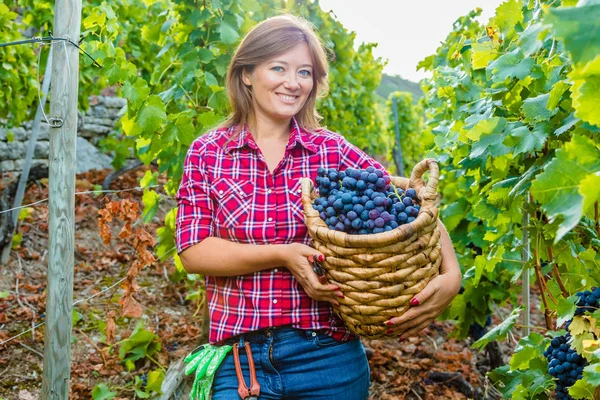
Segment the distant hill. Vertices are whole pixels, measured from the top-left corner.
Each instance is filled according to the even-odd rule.
[[[397,91],[402,91],[409,92],[413,94],[413,102],[416,103],[423,95],[418,83],[417,83],[404,79],[398,75],[391,75],[383,74],[381,83],[376,92],[379,95],[385,99],[387,99],[390,93]]]

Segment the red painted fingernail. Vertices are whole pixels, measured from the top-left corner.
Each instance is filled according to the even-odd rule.
[[[392,334],[394,332],[393,329],[388,329],[386,332],[386,334]]]
[[[321,262],[323,262],[325,258],[324,255],[320,254],[318,256],[318,260]]]
[[[420,304],[419,300],[417,299],[419,298],[413,297],[415,298],[411,299],[410,304],[412,306],[416,306]]]
[[[390,326],[388,325],[393,325],[393,322],[392,321],[388,321],[387,320],[386,325]]]

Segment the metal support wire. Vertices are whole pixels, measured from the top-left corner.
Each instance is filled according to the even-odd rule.
[[[77,48],[81,52],[91,59],[94,65],[102,69],[102,67],[92,56],[79,46],[80,41],[78,44],[69,38],[57,37],[52,36],[52,32],[49,32],[48,37],[35,36],[29,39],[25,39],[6,43],[0,43],[0,47],[7,47],[16,45],[36,43],[51,42],[60,41],[67,42],[71,44]]]

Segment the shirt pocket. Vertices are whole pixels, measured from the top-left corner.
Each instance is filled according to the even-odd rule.
[[[238,227],[244,224],[248,220],[252,205],[252,199],[255,187],[254,183],[250,181],[242,181],[225,178],[218,178],[213,184],[214,197],[217,205],[215,216],[219,225],[229,228]]]
[[[303,224],[304,224],[305,220],[304,216],[302,200],[302,195],[301,180],[298,178],[297,182],[292,185],[292,187],[287,189],[290,207],[291,215],[294,220]]]

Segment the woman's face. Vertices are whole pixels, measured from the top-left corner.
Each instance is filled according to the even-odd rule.
[[[284,53],[257,65],[252,72],[245,71],[242,75],[243,83],[252,88],[253,96],[253,105],[256,118],[265,118],[275,122],[289,120],[299,112],[304,105],[314,85],[313,80],[313,64],[308,45],[303,42]]]

